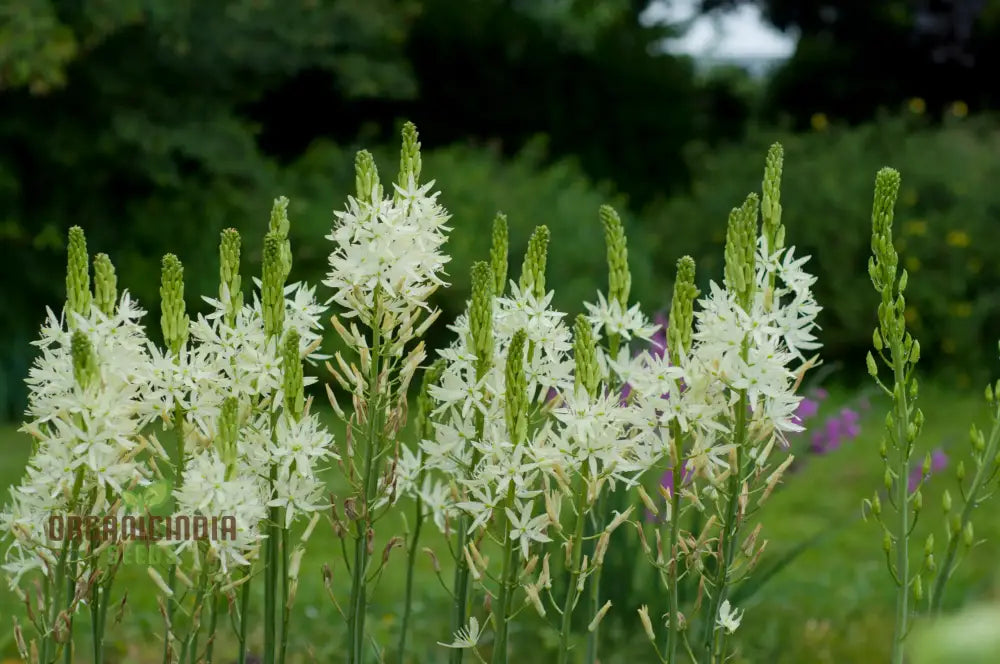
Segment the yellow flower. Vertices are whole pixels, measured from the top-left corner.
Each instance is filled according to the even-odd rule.
[[[946,242],[949,246],[961,248],[968,247],[970,243],[970,237],[965,231],[953,230],[954,231],[949,231],[946,237]]]
[[[908,102],[908,107],[911,112],[918,115],[924,113],[926,109],[926,103],[923,99],[918,97],[913,97]]]
[[[967,318],[972,314],[973,308],[970,302],[960,302],[949,305],[949,313],[952,317],[961,318]]]
[[[964,101],[958,100],[951,104],[950,111],[955,117],[962,118],[967,116],[969,111],[968,105]]]
[[[909,272],[915,272],[919,271],[922,265],[920,259],[914,256],[908,256],[905,262],[906,263],[906,267]]]
[[[916,236],[922,236],[926,234],[927,226],[927,222],[924,220],[910,220],[905,223],[904,228],[904,233]]]
[[[829,125],[829,121],[827,117],[824,113],[814,113],[810,120],[812,128],[816,131],[823,131],[827,129]]]

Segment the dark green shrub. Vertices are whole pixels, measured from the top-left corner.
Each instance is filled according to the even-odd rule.
[[[996,341],[1000,333],[1000,246],[994,240],[1000,212],[1000,129],[992,118],[951,119],[936,129],[923,126],[917,116],[884,119],[852,129],[836,127],[800,134],[757,130],[740,146],[710,151],[695,146],[688,152],[695,178],[692,194],[670,200],[646,211],[643,242],[652,255],[664,258],[655,262],[659,278],[669,279],[675,258],[688,252],[698,260],[700,280],[721,278],[721,250],[728,211],[743,200],[747,192],[759,190],[763,159],[769,144],[778,140],[786,147],[782,203],[789,244],[797,245],[799,254],[812,254],[811,269],[819,277],[814,290],[824,310],[821,320],[825,360],[845,360],[852,369],[864,370],[864,354],[871,345],[875,303],[866,266],[870,249],[872,186],[877,169],[885,164],[897,168],[903,175],[895,238],[903,264],[912,274],[906,300],[913,332],[920,339],[927,367],[959,366],[958,381],[968,383],[976,369],[987,369],[996,357]]]

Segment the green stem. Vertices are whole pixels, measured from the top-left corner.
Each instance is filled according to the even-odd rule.
[[[278,664],[284,664],[286,657],[288,638],[288,629],[290,621],[289,590],[289,569],[288,528],[282,528],[281,535],[281,552],[282,572],[281,595],[282,616],[279,651],[277,660]]]
[[[507,620],[510,602],[510,598],[513,589],[510,580],[513,568],[513,553],[512,540],[510,534],[510,523],[504,509],[499,515],[499,527],[503,540],[503,550],[502,565],[498,600],[494,608],[495,638],[492,660],[492,664],[507,664],[508,624]],[[510,482],[504,507],[512,507],[514,500],[514,484]]]
[[[382,403],[377,381],[381,368],[381,350],[382,342],[380,325],[381,317],[378,293],[375,294],[375,313],[372,326],[373,334],[368,382],[368,425],[360,513],[356,522],[355,554],[353,567],[350,603],[348,618],[349,643],[347,664],[363,664],[364,653],[365,625],[367,605],[368,532],[371,526],[371,508],[377,488],[376,453],[380,451],[383,433],[382,428]]]
[[[589,592],[590,590],[588,615],[595,616],[601,606],[600,584],[603,567],[599,567],[591,573]],[[599,630],[599,625],[592,630],[588,632],[585,656],[585,664],[597,664],[598,660]]]
[[[405,585],[404,609],[402,618],[398,648],[397,660],[398,664],[403,664],[406,652],[406,643],[412,605],[412,590],[415,572],[415,561],[423,519],[423,503],[418,493],[415,503],[415,524],[408,551],[407,560],[407,575]]]
[[[205,660],[206,664],[213,664],[214,654],[214,647],[217,634],[217,628],[218,616],[222,609],[222,595],[213,597],[210,620],[208,631],[208,640],[206,646],[206,651]]]
[[[247,636],[248,614],[250,603],[250,587],[252,579],[250,566],[244,573],[246,579],[241,586],[240,619],[238,641],[239,639],[239,647],[237,660],[238,664],[246,664],[247,644]]]
[[[894,399],[897,414],[896,421],[896,441],[899,453],[896,471],[896,500],[899,520],[896,536],[897,555],[896,562],[896,577],[898,581],[896,597],[896,611],[891,660],[892,664],[902,664],[904,660],[903,642],[908,632],[909,610],[908,604],[909,596],[909,491],[907,480],[909,472],[910,446],[907,432],[910,415],[905,386],[906,382],[906,369],[901,341],[893,344],[892,353],[895,382],[897,394]]]
[[[740,390],[737,406],[734,443],[736,447],[736,461],[730,471],[727,508],[721,530],[723,559],[719,561],[715,579],[713,583],[714,596],[709,605],[710,610],[706,617],[704,650],[706,654],[706,664],[715,664],[723,654],[718,651],[720,645],[716,635],[715,623],[720,609],[728,594],[728,574],[734,558],[737,545],[737,538],[743,452],[746,440],[747,426],[746,418],[748,405],[746,390]]]
[[[581,565],[585,519],[587,490],[586,483],[586,474],[584,474],[581,486],[577,489],[576,520],[575,530],[573,536],[573,553],[568,585],[562,611],[562,616],[560,634],[560,647],[558,659],[558,664],[568,664],[570,657],[572,626],[572,615],[578,596],[578,584],[581,571]]]
[[[673,439],[672,464],[671,516],[668,551],[670,557],[668,571],[668,597],[669,605],[667,641],[665,650],[668,664],[675,664],[677,657],[679,633],[679,613],[680,609],[679,592],[679,563],[680,551],[678,545],[680,529],[680,490],[683,479],[683,467],[681,429],[679,424],[676,420],[670,424]]]
[[[976,472],[968,494],[968,499],[965,503],[961,512],[958,533],[950,537],[947,551],[935,582],[931,596],[930,611],[935,614],[940,613],[945,586],[957,564],[955,560],[958,546],[962,531],[970,520],[972,511],[978,504],[978,495],[987,479],[993,472],[991,464],[997,456],[1000,445],[1000,419],[994,422],[986,448]]]
[[[279,519],[281,518],[280,507],[274,506],[269,508],[268,538],[265,543],[265,576],[264,639],[264,664],[274,664],[277,620],[276,615],[278,559],[281,538]],[[277,466],[272,466],[270,473],[270,483],[273,488],[277,478]]]
[[[182,486],[186,462],[185,452],[184,419],[184,414],[179,404],[175,404],[174,413],[174,422],[173,426],[177,437],[178,455],[177,473],[174,479],[174,491]],[[166,612],[167,616],[164,635],[164,644],[162,660],[164,664],[169,664],[170,656],[170,639],[175,607],[175,600],[169,596],[166,601]],[[172,591],[176,589],[177,564],[174,562],[169,566],[167,584]]]
[[[455,566],[453,606],[451,621],[451,634],[455,633],[466,625],[470,590],[469,579],[470,571],[464,554],[471,522],[469,515],[463,512],[459,517]],[[485,427],[485,416],[478,410],[475,416],[476,440],[482,440]],[[449,664],[461,664],[465,650],[455,647],[449,654]],[[480,456],[479,451],[474,448],[467,475],[471,476],[479,462]],[[481,379],[480,371],[477,366],[477,381]],[[485,375],[485,369],[481,372]]]

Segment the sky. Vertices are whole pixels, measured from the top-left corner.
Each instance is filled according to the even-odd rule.
[[[783,58],[792,54],[795,44],[795,36],[782,33],[764,21],[759,8],[752,5],[742,5],[738,9],[728,12],[721,12],[697,18],[682,38],[669,40],[666,46],[672,52],[715,59],[758,58]],[[666,0],[651,6],[643,19],[652,22],[666,21],[674,24],[694,17],[696,0]]]

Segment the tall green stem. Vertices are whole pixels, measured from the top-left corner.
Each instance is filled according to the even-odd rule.
[[[289,567],[290,561],[288,541],[288,529],[283,527],[281,531],[281,605],[282,615],[278,655],[277,660],[278,664],[284,664],[286,657],[290,616],[289,593]]]
[[[679,424],[676,420],[671,423],[672,445],[672,481],[670,512],[670,528],[668,553],[670,557],[668,571],[668,596],[669,608],[667,641],[665,650],[668,664],[674,664],[677,660],[679,633],[679,614],[680,610],[679,593],[679,559],[680,553],[678,545],[680,529],[680,489],[683,481],[682,432]]]
[[[173,428],[177,437],[178,457],[177,473],[174,479],[174,490],[179,489],[183,484],[183,479],[186,461],[185,439],[183,426],[184,422],[184,413],[179,404],[175,404]],[[164,643],[162,659],[163,664],[168,664],[170,660],[170,641],[176,600],[172,597],[168,597],[166,601],[166,612],[167,616],[164,634]],[[177,563],[172,561],[168,571],[167,585],[172,591],[176,588]]]
[[[896,408],[896,438],[898,453],[898,462],[896,470],[896,500],[898,512],[898,529],[895,534],[896,550],[896,579],[897,583],[896,604],[896,615],[891,660],[892,664],[902,664],[904,660],[903,642],[908,631],[909,613],[908,601],[909,597],[909,489],[907,480],[909,473],[910,443],[908,439],[909,407],[906,391],[906,370],[901,340],[893,345],[892,351],[895,385],[894,403]]]
[[[238,664],[246,664],[248,615],[250,604],[250,587],[252,579],[251,568],[249,567],[244,571],[245,579],[241,587],[239,634],[238,633],[239,645],[237,660]]]
[[[577,515],[575,529],[573,536],[573,552],[568,585],[563,605],[560,635],[560,647],[558,659],[558,664],[568,664],[570,657],[572,629],[572,618],[574,609],[578,596],[578,586],[581,570],[586,507],[587,485],[586,473],[581,484],[577,491],[577,499],[575,507]]]
[[[265,574],[264,641],[264,664],[275,664],[275,651],[277,620],[277,583],[281,530],[279,519],[281,518],[280,507],[274,506],[269,508],[268,527],[268,535],[265,545]],[[277,478],[277,466],[272,466],[270,473],[270,484],[273,488]]]
[[[709,605],[710,610],[706,617],[704,650],[706,654],[706,664],[715,664],[724,653],[719,652],[721,645],[716,636],[715,622],[718,616],[720,608],[728,596],[728,573],[734,559],[738,538],[739,497],[740,497],[743,454],[746,440],[747,426],[746,420],[748,405],[746,390],[740,390],[737,406],[734,442],[736,449],[736,459],[730,472],[726,511],[721,529],[723,557],[718,563],[715,579],[713,583],[714,597]]]
[[[505,510],[502,510],[498,516],[499,529],[503,538],[503,552],[500,585],[498,599],[494,606],[495,640],[493,649],[492,664],[507,664],[508,626],[508,616],[511,594],[513,589],[510,577],[514,568],[512,540],[510,533],[510,523]],[[504,508],[513,506],[514,498],[514,485],[511,481],[504,504]]]
[[[378,294],[376,292],[373,322],[373,339],[371,351],[367,407],[368,429],[365,448],[365,460],[362,491],[362,500],[356,522],[355,546],[350,603],[348,617],[349,640],[347,664],[362,664],[364,655],[365,622],[367,606],[368,531],[371,525],[371,508],[377,488],[376,467],[375,462],[376,452],[380,450],[383,433],[382,416],[383,405],[379,391],[379,375],[381,368],[381,351],[382,342],[380,325],[381,317]]]
[[[451,633],[453,634],[465,626],[467,618],[469,595],[469,579],[470,571],[464,554],[471,522],[469,515],[463,512],[459,517],[455,572],[453,589],[454,595],[451,622]],[[476,440],[482,440],[485,427],[485,419],[482,411],[477,411],[475,418]],[[451,649],[449,656],[449,664],[462,664],[464,649]],[[474,471],[479,462],[480,453],[474,448],[468,471],[469,475]],[[477,380],[482,378],[477,369]]]
[[[407,636],[412,606],[412,591],[415,572],[416,555],[423,521],[423,501],[418,493],[415,503],[415,523],[407,554],[407,574],[405,588],[404,609],[401,624],[399,642],[397,650],[397,664],[402,664],[405,660]]]
[[[934,584],[931,598],[930,611],[936,614],[940,612],[943,599],[944,589],[956,565],[955,560],[962,531],[970,520],[972,511],[979,503],[979,493],[987,479],[993,472],[993,460],[997,458],[1000,445],[1000,419],[993,424],[987,445],[968,492],[968,496],[960,515],[958,533],[951,535],[945,557]]]

